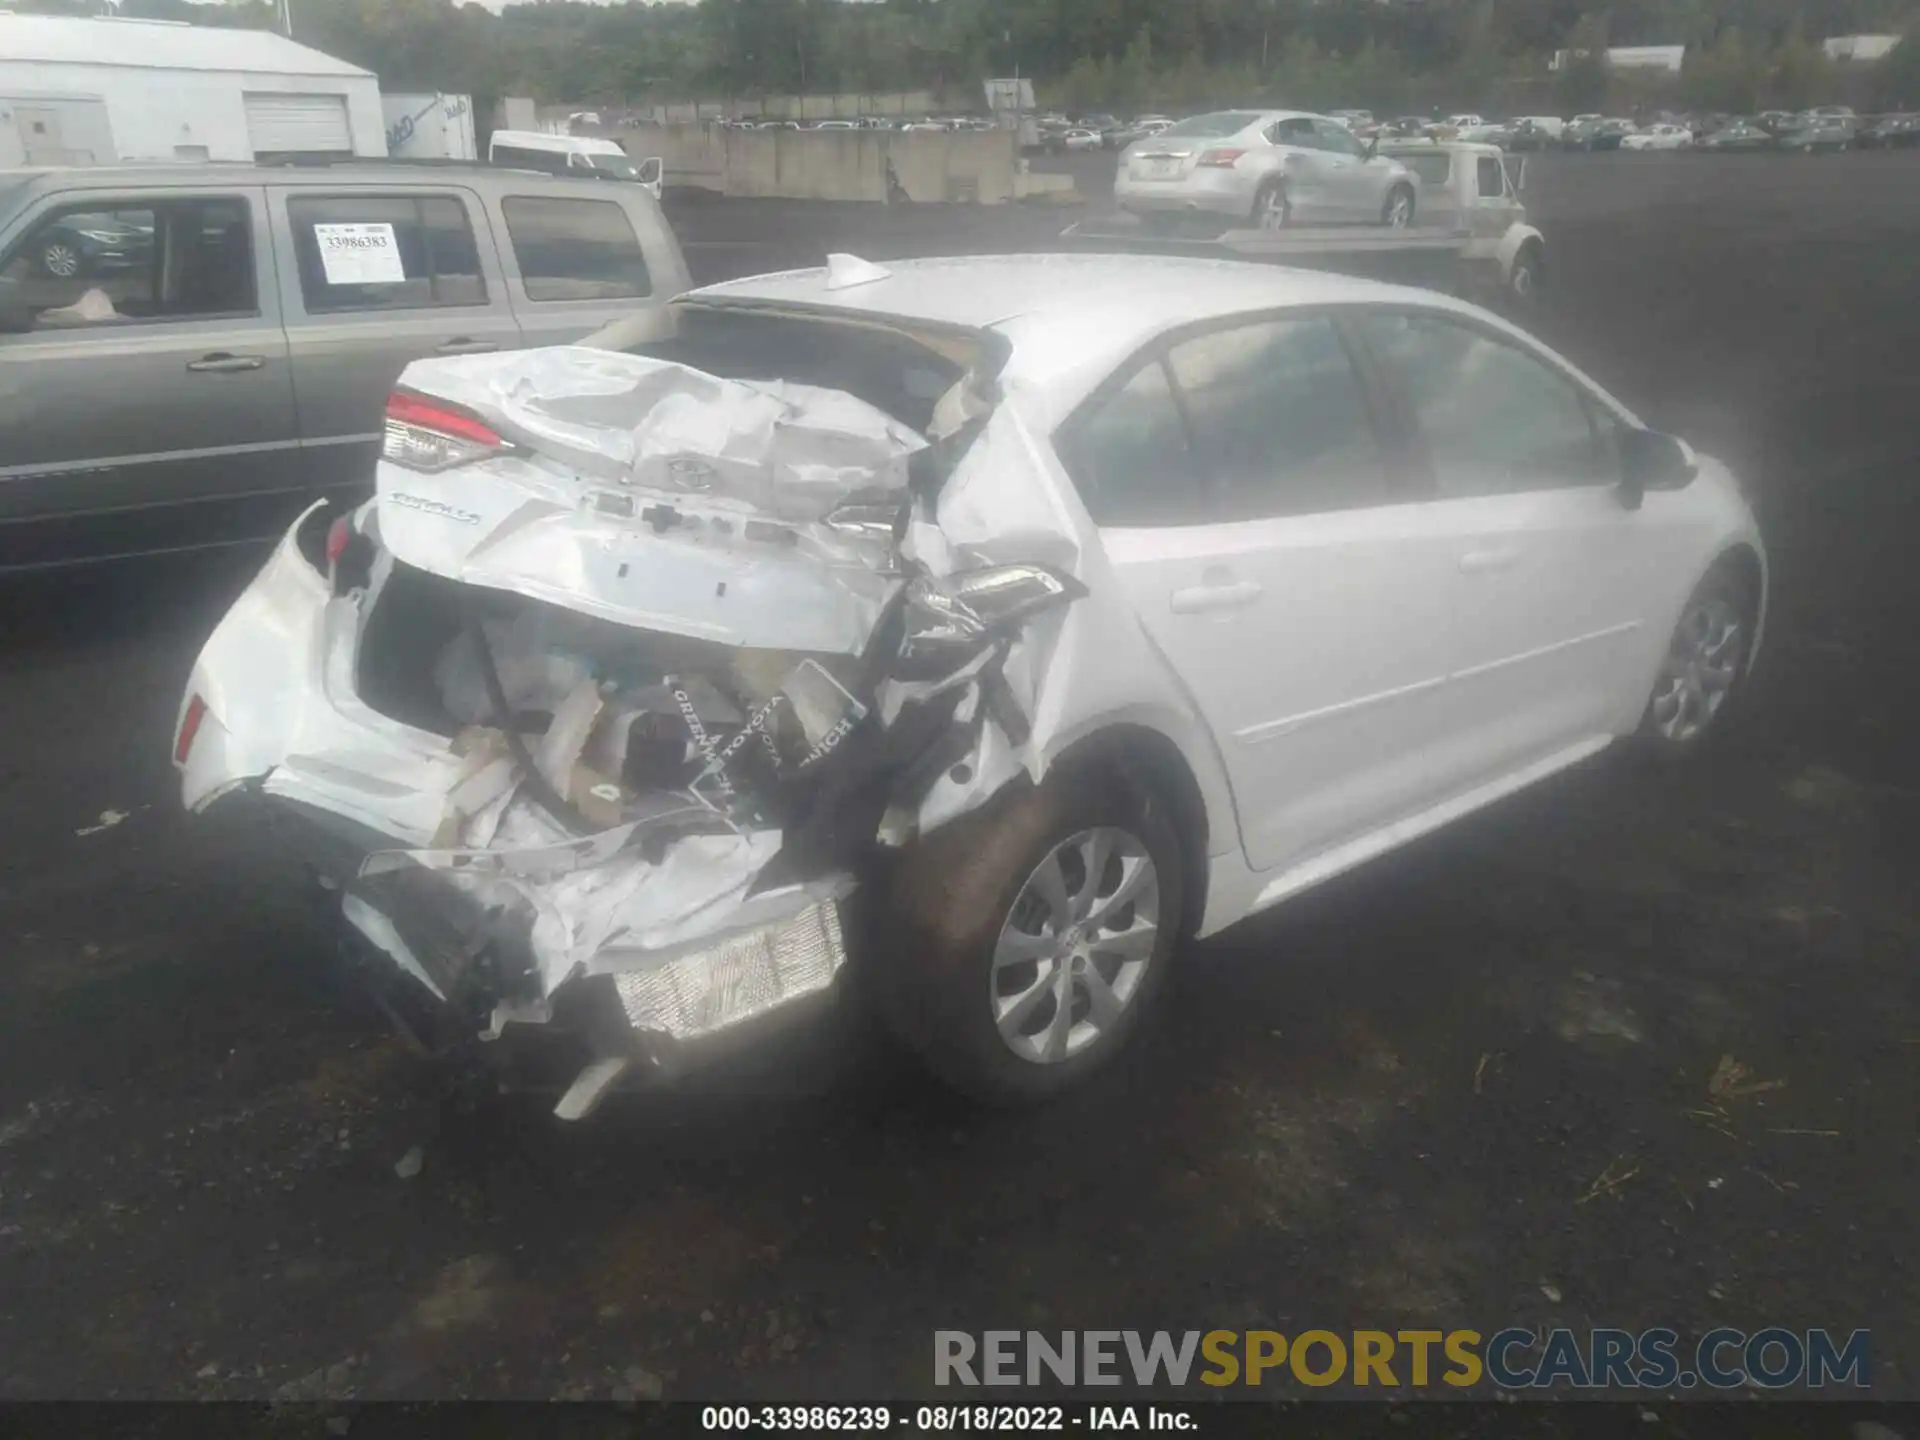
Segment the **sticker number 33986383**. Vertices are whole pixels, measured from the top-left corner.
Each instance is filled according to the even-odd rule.
[[[392,223],[314,224],[313,229],[326,281],[329,285],[402,283],[406,278]]]

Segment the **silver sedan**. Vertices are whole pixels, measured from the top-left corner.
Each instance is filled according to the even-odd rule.
[[[1403,227],[1413,223],[1418,193],[1418,179],[1398,160],[1378,155],[1337,120],[1300,111],[1218,111],[1193,117],[1129,146],[1120,157],[1114,195],[1122,209],[1151,218],[1196,212],[1242,219],[1260,228],[1275,229],[1294,223],[1374,223]]]

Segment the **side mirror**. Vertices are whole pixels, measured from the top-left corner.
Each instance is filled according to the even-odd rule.
[[[1697,461],[1693,451],[1684,441],[1657,431],[1642,429],[1625,429],[1621,433],[1622,478],[1619,487],[1621,502],[1627,509],[1637,509],[1647,491],[1677,490],[1689,484],[1697,473]]]
[[[1370,161],[1376,157],[1378,150],[1378,139],[1377,135],[1368,140],[1365,144],[1364,159]]]

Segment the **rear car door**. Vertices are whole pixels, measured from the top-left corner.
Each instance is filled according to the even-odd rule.
[[[1679,510],[1663,504],[1630,509],[1620,502],[1619,419],[1605,402],[1552,358],[1504,332],[1465,315],[1389,310],[1368,312],[1356,327],[1417,433],[1420,459],[1432,483],[1431,525],[1448,543],[1461,578],[1459,657],[1451,679],[1471,715],[1467,768],[1480,780],[1514,772],[1575,746],[1596,743],[1636,718],[1622,713],[1622,701],[1644,683],[1647,632],[1672,574],[1692,545]]]
[[[508,290],[528,345],[560,344],[578,340],[607,324],[646,311],[664,312],[665,303],[690,286],[685,261],[655,202],[640,187],[568,187],[568,194],[503,193],[496,198],[495,233],[501,236]]]
[[[286,341],[272,271],[264,191],[250,186],[49,193],[0,234],[0,536],[0,569],[227,543],[269,535],[298,500],[297,432]]]
[[[1381,439],[1376,410],[1333,314],[1290,314],[1197,332],[1151,354],[1069,423],[1061,449],[1135,612],[1167,662],[1193,695],[1226,761],[1248,862],[1257,870],[1291,869],[1422,808],[1449,786],[1448,756],[1459,725],[1442,682],[1451,663],[1454,555],[1427,533],[1422,506],[1401,487],[1401,457]]]
[[[460,186],[377,187],[347,183],[334,187],[273,187],[272,206],[277,247],[286,260],[279,269],[308,484],[328,491],[369,488],[381,440],[386,399],[403,368],[414,359],[514,349],[522,342],[478,195]]]

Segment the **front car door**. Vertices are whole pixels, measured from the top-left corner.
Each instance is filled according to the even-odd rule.
[[[1329,191],[1340,219],[1350,221],[1379,219],[1384,203],[1384,163],[1371,164],[1366,160],[1365,146],[1346,126],[1331,120],[1314,120],[1313,125],[1315,138],[1322,150],[1327,171]]]
[[[621,186],[617,191],[566,195],[504,193],[496,198],[495,234],[501,235],[508,290],[528,345],[560,344],[575,341],[616,320],[626,320],[646,312],[658,312],[665,324],[665,304],[689,286],[685,262],[656,204],[641,189]]]
[[[370,487],[382,437],[386,400],[402,370],[414,359],[515,349],[522,342],[479,198],[458,186],[374,187],[345,184],[335,187],[276,187],[270,192],[276,241],[288,261],[279,272],[302,436],[303,463],[309,484],[321,490],[355,492]]]
[[[1455,779],[1443,768],[1461,722],[1442,683],[1452,664],[1455,548],[1429,534],[1419,499],[1403,489],[1402,456],[1382,439],[1379,406],[1352,363],[1343,328],[1332,314],[1292,313],[1197,332],[1150,353],[1063,429],[1060,448],[1139,620],[1198,705],[1225,760],[1249,865],[1260,871],[1296,871],[1430,804]]]
[[[298,503],[301,482],[288,351],[274,279],[264,191],[254,187],[51,192],[0,236],[0,554],[1,569],[231,543],[271,534]]]
[[[1636,510],[1621,504],[1619,432],[1626,421],[1605,398],[1551,357],[1508,331],[1464,314],[1398,309],[1368,310],[1355,327],[1415,436],[1416,462],[1428,475],[1434,499],[1426,508],[1433,533],[1447,538],[1460,578],[1458,655],[1450,680],[1471,715],[1462,768],[1484,781],[1598,745],[1638,719],[1649,648],[1665,642],[1660,613],[1671,601],[1667,579],[1703,541],[1693,533],[1689,507],[1657,494]]]

